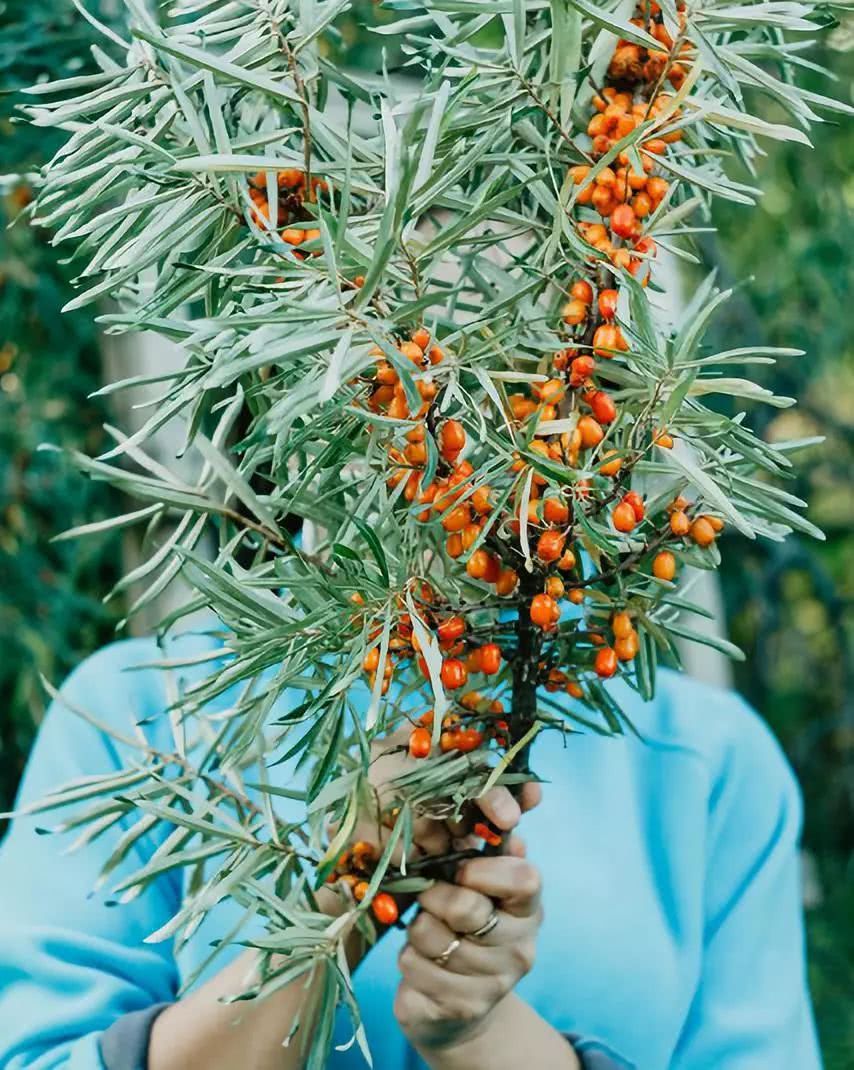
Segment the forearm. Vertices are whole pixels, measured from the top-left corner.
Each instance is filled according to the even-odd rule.
[[[511,993],[496,1006],[481,1026],[458,1043],[440,1048],[419,1048],[419,1053],[432,1070],[518,1070],[523,1067],[527,1070],[580,1070],[580,1063],[571,1045],[566,1038],[551,1026],[515,993]]]
[[[233,1070],[238,1066],[246,1070],[301,1070],[303,1042],[295,1039],[288,1047],[283,1046],[298,1015],[300,1019],[299,1037],[303,1038],[313,1025],[305,1016],[317,987],[323,980],[320,972],[312,979],[308,973],[263,999],[223,1002],[247,988],[252,983],[256,960],[255,953],[246,951],[205,984],[167,1008],[156,1020],[151,1032],[147,1070],[185,1070],[190,1066],[205,1070]],[[348,957],[354,966],[362,952],[361,940],[353,935],[348,946]],[[332,914],[340,911],[340,900],[328,893],[322,907]]]

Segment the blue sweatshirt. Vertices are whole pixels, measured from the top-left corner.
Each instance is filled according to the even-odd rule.
[[[814,1070],[820,1065],[806,985],[797,853],[801,813],[797,785],[773,737],[754,713],[737,697],[662,670],[656,700],[646,704],[619,682],[613,689],[645,739],[576,734],[565,741],[543,734],[534,747],[532,765],[547,781],[542,806],[524,818],[521,831],[543,876],[545,915],[535,966],[518,990],[556,1029],[585,1038],[580,1047],[615,1052],[615,1064],[652,1070]],[[174,998],[181,981],[206,961],[213,940],[229,933],[237,916],[233,903],[220,904],[185,947],[143,942],[180,907],[182,874],[170,871],[129,903],[112,906],[108,889],[92,893],[102,864],[116,846],[115,828],[74,853],[62,853],[76,834],[38,835],[35,829],[57,820],[45,814],[16,819],[0,849],[0,1070],[105,1070],[99,1038],[122,1016]],[[164,656],[150,639],[111,644],[73,672],[46,716],[21,788],[21,805],[76,777],[121,768],[131,752],[70,710],[75,706],[129,735],[140,721],[152,746],[172,751],[164,672],[140,667]],[[396,957],[405,935],[394,930],[369,954],[356,973],[356,989],[378,1070],[408,1070],[419,1065],[395,1024],[391,1009],[398,978]],[[165,830],[138,842],[115,877],[144,865]],[[365,1064],[354,1049],[331,1055],[330,1070],[352,1070]],[[198,647],[200,640],[187,637],[169,651],[172,656]],[[200,974],[198,984],[227,961],[225,956]]]

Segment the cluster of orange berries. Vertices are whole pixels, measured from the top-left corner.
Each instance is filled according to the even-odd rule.
[[[602,678],[608,678],[616,674],[620,662],[631,662],[636,658],[640,647],[638,634],[634,626],[631,615],[626,611],[618,611],[612,615],[610,624],[613,635],[613,643],[609,645],[600,645],[594,660],[594,671]],[[594,637],[594,642],[605,643],[601,637]]]
[[[701,548],[708,548],[714,543],[718,535],[724,528],[724,521],[717,516],[706,514],[701,514],[692,518],[686,510],[690,507],[690,502],[682,497],[678,497],[668,507],[670,529],[673,536],[681,538],[687,537]]]
[[[614,528],[621,533],[630,533],[641,522],[645,519],[646,511],[642,497],[635,491],[628,491],[621,499],[612,511],[611,518]]]
[[[635,275],[642,273],[644,263],[656,255],[655,242],[642,234],[642,223],[657,209],[669,191],[670,182],[657,171],[670,145],[682,139],[680,129],[666,129],[639,142],[634,162],[640,161],[641,170],[635,171],[630,152],[620,151],[613,166],[605,166],[590,180],[591,164],[580,164],[569,169],[576,191],[576,204],[593,208],[608,224],[580,222],[579,229],[585,240],[616,266]],[[661,7],[652,0],[644,0],[632,21],[661,42],[661,50],[648,50],[624,39],[618,42],[608,69],[608,85],[593,96],[593,111],[586,130],[591,139],[591,156],[596,161],[643,123],[660,119],[664,126],[680,117],[670,94],[659,92],[664,77],[677,90],[687,75],[674,53],[674,43],[660,17]],[[675,51],[682,55],[692,52],[690,43],[682,42]],[[648,272],[643,272],[641,282],[648,282]]]
[[[677,48],[663,21],[661,7],[657,0],[642,0],[638,7],[636,15],[630,20],[631,24],[645,31],[659,42],[661,49],[650,49],[622,39],[618,43],[608,68],[608,78],[615,82],[633,85],[643,82],[650,86],[655,85],[664,75],[674,88],[679,90],[688,74],[678,57],[688,57],[694,52],[690,42],[684,41]],[[680,1],[677,5],[680,32],[686,26],[685,3]]]
[[[419,617],[435,635],[443,656],[440,673],[443,687],[448,691],[457,691],[466,685],[471,675],[495,676],[501,671],[503,658],[501,648],[495,642],[477,643],[467,633],[468,629],[464,617],[440,606],[436,595],[430,585],[423,581],[419,587],[417,600]],[[429,677],[429,670],[418,637],[414,632],[411,615],[405,609],[404,599],[399,598],[395,629],[389,640],[388,655],[385,661],[382,693],[386,693],[392,679],[396,662],[416,658],[418,666],[425,678]],[[372,688],[375,684],[380,661],[379,646],[373,646],[364,656],[362,666]],[[371,636],[372,641],[379,639],[380,629],[376,628]],[[359,605],[361,599],[357,594],[353,600]]]
[[[617,319],[619,292],[606,278],[625,269],[646,285],[657,245],[643,229],[645,221],[669,194],[669,181],[659,173],[661,160],[682,134],[671,127],[679,118],[672,96],[659,92],[665,79],[677,90],[686,76],[678,60],[690,47],[669,38],[656,0],[643,0],[633,21],[661,43],[661,50],[643,49],[626,40],[618,42],[607,72],[608,85],[594,97],[589,129],[595,161],[644,122],[655,121],[654,136],[645,137],[632,153],[624,152],[590,179],[591,165],[574,166],[570,173],[577,190],[576,204],[593,208],[603,222],[580,220],[578,229],[603,260],[594,279],[575,279],[560,314],[569,336],[566,348],[553,357],[553,377],[508,396],[508,418],[525,434],[527,456],[515,453],[509,470],[516,475],[531,468],[524,510],[520,497],[497,519],[493,488],[478,484],[472,463],[463,458],[467,431],[457,419],[431,420],[430,409],[436,393],[428,373],[419,384],[423,405],[412,414],[393,367],[380,361],[369,405],[396,418],[418,420],[404,447],[389,450],[393,468],[389,483],[395,487],[405,480],[405,497],[423,523],[438,518],[447,534],[445,548],[450,559],[464,558],[468,577],[493,586],[498,596],[511,596],[521,580],[505,550],[522,537],[523,524],[543,582],[529,604],[530,621],[546,634],[557,631],[563,597],[577,604],[584,600],[583,583],[567,576],[578,564],[572,545],[573,512],[592,496],[592,479],[583,477],[556,492],[530,455],[577,470],[583,451],[596,451],[619,416],[617,404],[597,380],[600,364],[630,350]],[[628,615],[616,616],[613,645],[600,641],[593,668],[601,676],[614,675],[621,661],[632,661],[639,650],[639,639]],[[441,680],[449,692],[465,686],[470,672],[490,672],[476,663],[489,647],[470,649],[461,631],[445,649]],[[639,492],[622,492],[609,511],[613,530],[628,535],[646,520],[646,506]],[[687,520],[688,528],[671,512],[671,535],[688,535],[700,546],[711,545],[721,522],[703,515]],[[428,333],[423,329],[397,348],[425,371],[434,362]],[[601,476],[617,479],[625,475],[626,453],[613,449],[602,453],[595,470]],[[557,667],[540,668],[545,686],[581,697],[582,687]],[[673,581],[677,558],[664,548],[653,557],[652,572],[660,580]],[[427,724],[414,728],[409,753],[427,757],[433,744]],[[429,486],[421,479],[432,447],[426,437],[433,434],[441,462]],[[675,443],[664,428],[653,431],[652,445],[669,450]],[[549,432],[549,423],[574,413],[574,428]],[[446,748],[466,749],[469,729],[460,729],[461,748],[450,748],[451,726],[442,726]],[[457,619],[450,627],[465,629],[462,617]]]
[[[378,856],[375,847],[366,841],[358,841],[340,856],[332,873],[327,878],[327,883],[342,885],[346,887],[356,902],[361,902],[368,894],[370,878],[376,867]],[[387,926],[394,924],[399,919],[399,909],[396,901],[392,895],[386,892],[378,892],[371,902],[371,909],[377,921],[381,924]]]
[[[292,224],[292,217],[303,215],[304,200],[315,201],[318,190],[325,191],[329,188],[325,180],[313,176],[310,182],[310,190],[306,192],[306,177],[304,171],[294,168],[289,168],[276,172],[276,185],[278,194],[276,219],[278,223]],[[260,171],[249,178],[249,196],[253,206],[251,217],[254,223],[263,229],[269,230],[271,225],[271,212],[267,192],[267,172]],[[321,231],[313,226],[300,226],[287,225],[278,234],[285,243],[294,247],[309,246],[307,250],[295,249],[294,255],[301,260],[308,253],[319,255],[321,250],[310,247],[321,238]]]
[[[382,349],[377,345],[370,354],[375,360],[375,369],[371,382],[371,391],[367,404],[372,411],[384,414],[394,419],[405,420],[415,418],[423,422],[431,402],[436,396],[437,386],[429,375],[423,375],[415,382],[422,401],[417,413],[412,413],[399,375],[392,363],[388,361]],[[443,361],[445,355],[441,347],[431,342],[431,335],[426,328],[420,327],[408,339],[399,341],[395,348],[421,372]],[[391,456],[404,468],[422,467],[426,461],[425,426],[422,422],[407,434],[408,447],[403,451],[398,451]]]
[[[442,753],[454,752],[468,753],[476,750],[493,738],[499,747],[507,746],[508,722],[504,719],[505,707],[501,700],[484,696],[479,691],[469,691],[461,696],[458,701],[459,708],[443,717],[438,747]],[[433,710],[429,710],[419,718],[418,724],[411,731],[408,742],[408,751],[411,757],[421,759],[429,757],[433,748],[432,730],[435,714]]]

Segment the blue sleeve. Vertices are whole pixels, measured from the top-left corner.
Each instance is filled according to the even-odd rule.
[[[671,1070],[815,1070],[821,1066],[807,988],[798,847],[801,822],[801,802],[798,786],[777,744],[755,714],[742,706],[738,712],[740,727],[727,748],[717,782],[713,787],[708,831],[704,947],[698,987],[674,1056]]]
[[[165,923],[179,907],[180,890],[175,879],[160,879],[130,903],[112,907],[91,890],[122,829],[116,826],[77,852],[64,853],[75,834],[39,835],[36,827],[55,825],[67,810],[15,819],[0,849],[0,1065],[6,1070],[104,1070],[98,1046],[101,1033],[124,1014],[173,999],[178,981],[170,943],[144,944],[145,937]],[[134,723],[164,710],[163,697],[155,685],[156,670],[123,672],[128,666],[152,660],[159,654],[151,641],[114,643],[85,662],[72,674],[60,693],[69,702],[132,736]],[[76,778],[122,767],[125,758],[120,745],[67,708],[60,699],[51,704],[30,759],[18,802],[19,807]],[[153,839],[138,840],[126,864],[137,869],[157,846]]]

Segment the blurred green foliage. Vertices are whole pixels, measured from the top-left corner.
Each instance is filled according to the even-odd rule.
[[[823,898],[809,913],[811,982],[828,1070],[854,1068],[854,1016],[850,1007],[854,959],[854,727],[852,588],[854,584],[854,351],[850,331],[854,251],[854,135],[849,120],[817,130],[814,149],[771,143],[758,182],[767,193],[757,209],[724,206],[717,212],[718,238],[702,238],[700,252],[738,292],[719,318],[716,341],[730,348],[750,342],[802,347],[807,354],[766,369],[764,385],[800,400],[797,410],[751,409],[748,418],[770,436],[825,435],[826,444],[798,457],[793,490],[811,503],[811,516],[828,534],[823,545],[794,537],[781,546],[726,536],[723,577],[730,635],[747,651],[747,663],[736,671],[738,687],[768,719],[797,769],[806,799],[805,843],[816,860]],[[42,441],[99,452],[104,411],[85,397],[100,385],[102,366],[90,312],[58,315],[70,292],[68,277],[46,235],[21,223],[0,234],[0,643],[5,654],[0,664],[0,808],[8,804],[44,703],[38,673],[56,682],[81,658],[112,635],[115,618],[99,601],[118,576],[118,545],[107,538],[52,544],[49,539],[64,528],[109,514],[119,507],[109,486],[86,483],[51,453],[35,452]],[[65,0],[36,5],[0,0],[0,78],[7,87],[75,73],[85,64],[94,33]],[[48,157],[57,142],[51,132],[12,122],[15,95],[0,96],[0,174],[25,173]],[[367,68],[401,61],[387,40],[364,34],[364,22],[379,15],[370,0],[358,0],[340,22],[339,56]],[[854,77],[854,22],[836,29],[809,58],[831,69],[839,80],[835,92],[849,100]],[[27,199],[27,179],[7,178],[0,190],[0,225],[18,216]],[[811,89],[823,90],[823,77],[815,72]]]
[[[722,348],[754,343],[803,348],[805,356],[785,359],[766,370],[752,366],[749,374],[780,395],[798,398],[798,408],[784,410],[755,406],[747,419],[771,438],[825,436],[826,443],[798,454],[791,490],[810,503],[809,517],[827,533],[823,544],[796,535],[782,544],[750,542],[736,536],[726,537],[722,573],[730,637],[744,649],[747,661],[736,667],[736,686],[768,719],[796,769],[805,797],[805,843],[816,863],[822,899],[808,913],[812,987],[828,1070],[854,1068],[854,796],[854,434],[854,346],[851,332],[854,268],[854,131],[850,118],[813,129],[814,150],[792,145],[770,145],[757,183],[766,193],[755,210],[730,206],[716,214],[717,238],[701,244],[706,264],[717,266],[724,282],[738,288],[718,319],[716,340]],[[850,18],[808,56],[835,74],[834,93],[851,103],[854,84],[854,21]],[[815,91],[827,91],[827,81],[816,71],[805,84]]]
[[[8,807],[45,702],[40,673],[56,683],[81,659],[112,636],[114,621],[99,600],[118,575],[115,547],[103,539],[53,544],[50,539],[67,527],[113,512],[115,492],[103,485],[88,483],[52,452],[37,451],[42,442],[100,452],[104,412],[86,396],[102,384],[96,330],[89,311],[60,317],[59,310],[72,295],[69,279],[46,235],[19,218],[30,196],[26,173],[45,160],[61,140],[52,132],[13,121],[16,94],[0,95],[0,205],[0,647],[4,651],[0,663],[0,809]],[[12,0],[0,5],[0,82],[8,88],[27,84],[48,73],[59,78],[79,72],[95,33],[68,4],[39,6]]]

